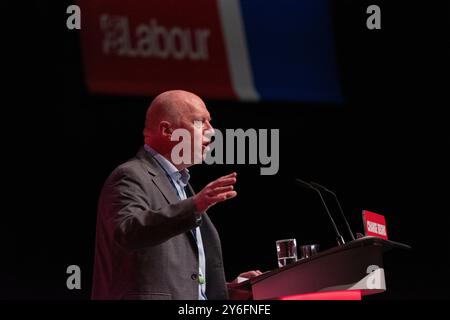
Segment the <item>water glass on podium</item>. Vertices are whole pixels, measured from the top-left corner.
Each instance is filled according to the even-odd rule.
[[[276,243],[277,250],[278,266],[280,268],[297,261],[297,250],[296,239],[284,239],[282,240],[277,240]]]
[[[300,246],[300,259],[303,259],[308,258],[317,254],[319,250],[319,245],[317,244],[312,244],[308,245],[304,245]]]

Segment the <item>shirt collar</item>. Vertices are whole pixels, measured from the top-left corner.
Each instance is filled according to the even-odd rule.
[[[190,176],[189,171],[187,168],[179,170],[167,159],[152,148],[149,145],[145,144],[144,147],[147,152],[155,159],[170,178],[180,183],[184,187],[186,186],[189,180]]]

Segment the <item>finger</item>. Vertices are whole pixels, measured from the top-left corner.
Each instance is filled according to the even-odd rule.
[[[208,196],[212,196],[217,195],[217,194],[226,192],[234,190],[232,185],[229,186],[221,187],[217,187],[208,191],[207,194]]]
[[[236,183],[236,178],[225,178],[227,179],[218,180],[214,181],[208,185],[209,188],[213,188],[230,185]]]
[[[225,179],[233,178],[237,178],[236,177],[237,174],[234,172],[225,176],[220,177],[213,181],[209,183],[206,187],[216,186],[217,183],[219,183]]]
[[[227,175],[222,176],[215,180],[223,179],[221,178],[236,177],[237,175],[237,173],[235,172],[233,172]]]
[[[255,277],[259,275],[256,271],[247,271],[249,272],[242,273],[240,276],[247,278],[251,278]]]
[[[223,193],[217,195],[210,198],[211,201],[216,202],[214,203],[220,202],[233,198],[237,195],[237,192],[235,191],[231,191]]]
[[[215,180],[214,182],[220,181],[231,178],[236,178],[237,175],[234,171],[233,173],[223,176],[220,177]]]
[[[231,191],[223,193],[224,200],[227,200],[233,198],[237,196],[237,192],[235,191]]]

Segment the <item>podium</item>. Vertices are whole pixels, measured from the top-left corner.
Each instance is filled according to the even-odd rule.
[[[257,277],[242,282],[234,288],[238,290],[250,291],[254,300],[317,300],[321,299],[330,300],[360,300],[361,296],[379,293],[386,291],[383,262],[383,254],[387,251],[394,249],[412,249],[408,245],[375,237],[364,237],[352,241],[340,246],[329,249],[281,268],[267,272]]]

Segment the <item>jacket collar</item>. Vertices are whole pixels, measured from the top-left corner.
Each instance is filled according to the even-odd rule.
[[[175,191],[164,171],[153,157],[142,147],[141,147],[136,156],[144,164],[148,171],[151,176],[152,181],[155,185],[161,192],[166,199],[168,203],[172,204],[178,202],[179,200]]]

